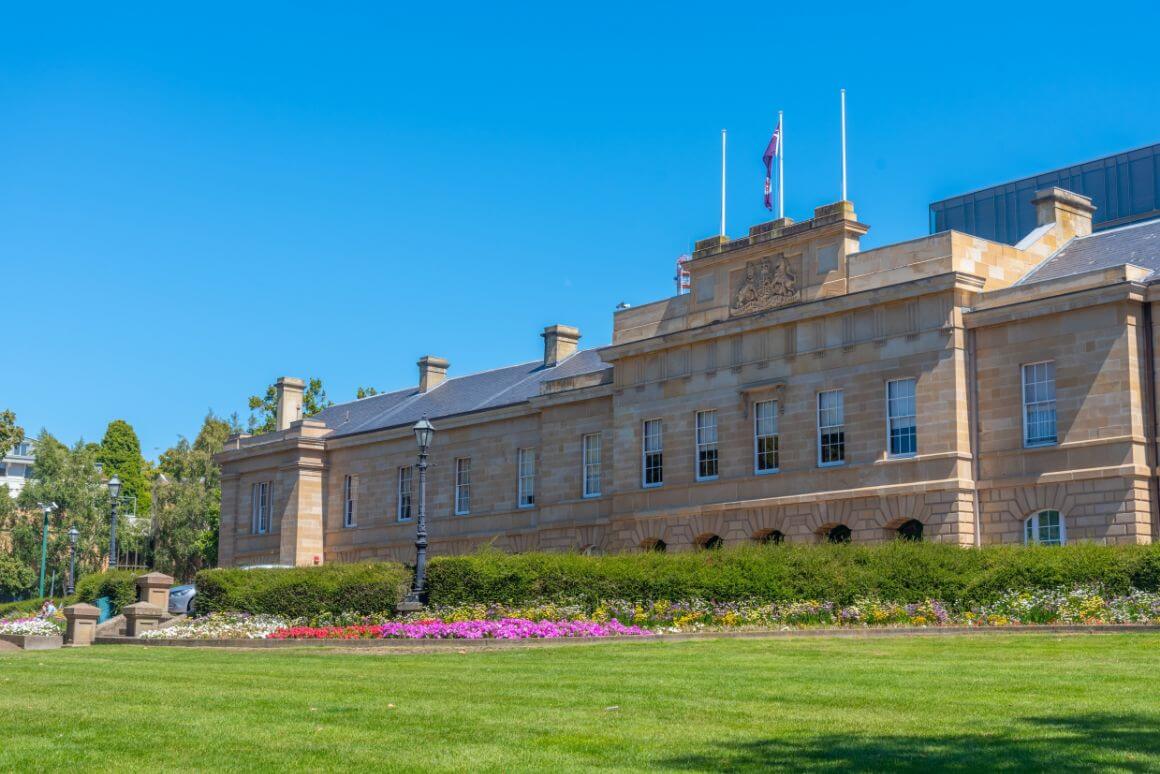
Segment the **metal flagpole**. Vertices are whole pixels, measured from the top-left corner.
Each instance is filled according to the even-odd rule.
[[[720,235],[725,237],[726,231],[726,129],[721,129],[721,208]]]
[[[784,134],[783,114],[781,110],[778,113],[778,129],[779,133],[778,148],[778,194],[779,218],[784,218],[784,168],[783,164],[784,160]]]
[[[847,169],[846,146],[846,115],[845,100],[846,92],[844,88],[840,91],[841,97],[841,152],[842,172],[841,201],[847,201]]]

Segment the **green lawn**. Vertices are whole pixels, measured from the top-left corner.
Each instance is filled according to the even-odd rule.
[[[122,646],[30,653],[0,653],[0,771],[59,769],[101,770],[286,769],[556,770],[654,768],[682,770],[785,768],[827,770],[1119,769],[1126,771],[1160,770],[1160,636],[1144,633],[1084,636],[1025,635],[863,639],[729,640],[612,643],[505,650],[407,654],[310,650],[248,651]]]

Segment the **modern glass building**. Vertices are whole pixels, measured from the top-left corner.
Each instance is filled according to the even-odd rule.
[[[934,202],[930,206],[930,233],[953,229],[995,241],[1014,245],[1036,227],[1035,210],[1031,203],[1035,190],[1056,186],[1091,197],[1097,209],[1092,220],[1094,230],[1106,229],[1160,216],[1160,143]]]

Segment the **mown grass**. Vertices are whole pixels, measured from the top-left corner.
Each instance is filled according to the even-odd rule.
[[[1160,634],[1065,636],[1043,634],[909,638],[630,642],[504,650],[405,654],[309,650],[249,651],[119,646],[49,652],[0,653],[0,770],[221,770],[328,769],[409,770],[744,769],[853,770],[1160,770]]]

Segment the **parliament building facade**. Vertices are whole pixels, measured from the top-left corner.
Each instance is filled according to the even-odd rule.
[[[745,237],[700,240],[689,263],[691,292],[615,312],[612,344],[582,351],[579,330],[559,324],[545,328],[543,360],[456,378],[443,358],[422,357],[417,386],[331,407],[300,420],[303,382],[280,378],[277,431],[232,438],[218,458],[223,470],[219,563],[228,566],[413,558],[418,487],[412,424],[426,415],[437,427],[426,484],[431,553],[463,553],[487,544],[509,551],[582,551],[687,550],[750,542],[886,541],[903,537],[969,546],[998,543],[1151,543],[1158,528],[1156,305],[1160,264],[1160,219],[1092,234],[1091,200],[1054,187],[1036,194],[1037,228],[1014,246],[951,231],[874,249],[859,249],[866,227],[847,201],[817,208],[809,221],[781,219],[753,227]]]

